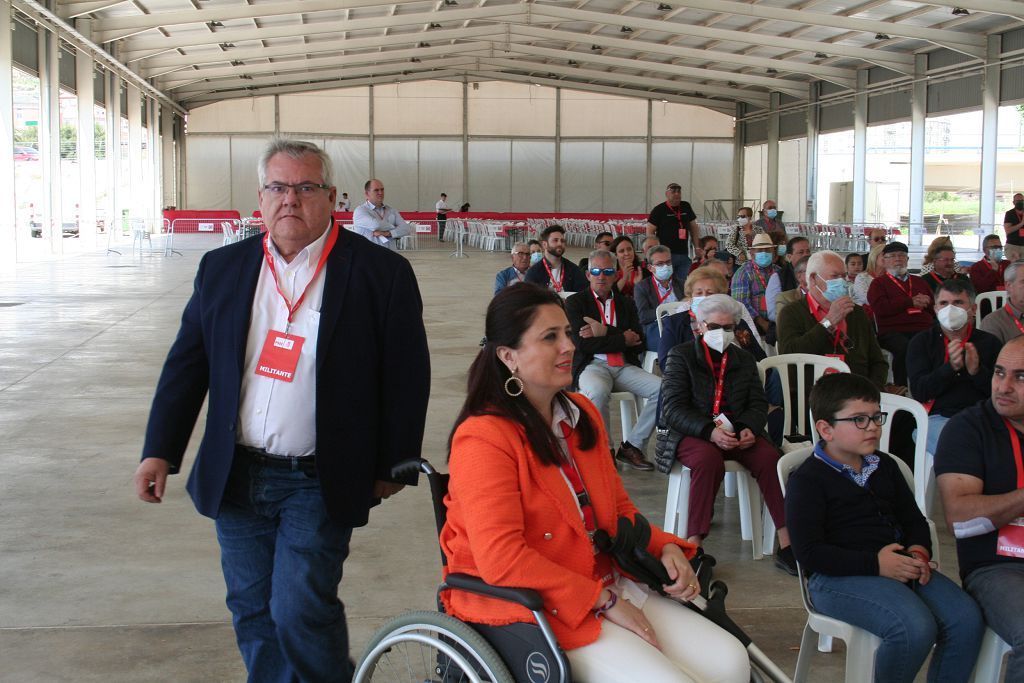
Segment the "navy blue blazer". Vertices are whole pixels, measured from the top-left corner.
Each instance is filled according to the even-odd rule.
[[[392,480],[391,467],[401,460],[420,457],[429,392],[430,370],[421,299],[413,270],[406,259],[347,230],[342,230],[327,260],[316,356],[316,468],[327,511],[334,521],[350,528],[367,524],[369,508],[380,502],[372,494],[375,480]],[[199,513],[216,518],[233,460],[245,353],[252,303],[263,258],[261,238],[255,237],[208,252],[200,262],[192,296],[183,313],[181,327],[167,357],[152,405],[141,457],[159,457],[169,461],[172,473],[177,473],[206,395],[209,399],[204,434],[186,487]],[[414,474],[402,483],[416,483]]]

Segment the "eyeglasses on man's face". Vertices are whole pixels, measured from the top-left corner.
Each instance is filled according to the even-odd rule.
[[[882,426],[887,422],[888,413],[884,412],[880,412],[872,415],[866,415],[862,414],[843,418],[835,418],[832,420],[833,424],[840,422],[850,422],[859,429],[866,430],[871,422],[878,427]]]
[[[328,185],[309,182],[295,184],[275,183],[264,184],[263,190],[272,196],[277,197],[285,197],[289,189],[294,189],[299,196],[306,197],[310,197],[314,196],[322,190],[328,190],[332,187]]]
[[[615,267],[610,267],[606,268],[590,268],[589,272],[591,275],[596,277],[601,275],[610,276],[614,275],[617,272]]]

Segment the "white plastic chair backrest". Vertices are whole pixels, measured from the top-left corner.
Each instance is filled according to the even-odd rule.
[[[575,294],[575,292],[571,292],[562,290],[564,291],[557,292],[562,299],[567,299],[574,294]]]
[[[850,373],[850,368],[844,361],[834,358],[811,354],[783,354],[768,357],[758,362],[758,368],[762,384],[764,384],[768,370],[773,368],[777,370],[780,378],[782,389],[784,417],[784,428],[788,430],[794,428],[794,414],[796,418],[795,425],[796,433],[810,436],[813,443],[817,441],[817,434],[809,415],[807,400],[811,387],[807,385],[807,368],[812,368],[812,377],[814,383],[828,370]],[[790,368],[795,368],[796,388],[795,396],[797,404],[794,411],[792,403]]]
[[[237,235],[232,223],[229,221],[222,221],[221,223],[222,231],[225,237],[229,238],[234,240]]]
[[[989,311],[992,314],[1005,305],[1007,298],[1007,293],[1004,291],[992,291],[979,294],[976,299],[975,327],[980,326],[983,318],[982,311],[982,303],[987,301],[990,306]]]
[[[659,304],[656,309],[656,318],[659,330],[659,336],[663,330],[663,318],[673,314],[679,311],[687,305],[687,302],[680,302],[678,301]]]
[[[883,428],[879,446],[880,450],[889,451],[890,440],[894,414],[900,410],[910,413],[915,420],[917,433],[915,440],[914,469],[912,475],[915,499],[923,514],[927,516],[926,501],[926,493],[933,466],[932,455],[927,453],[928,421],[928,414],[920,402],[910,398],[883,392],[881,396],[881,412],[888,412],[888,419]],[[900,465],[906,466],[901,460]]]
[[[796,469],[808,458],[813,455],[814,446],[808,446],[785,454],[777,461],[777,472],[782,492],[784,496],[789,476]],[[801,597],[805,610],[809,613],[817,613],[810,601],[805,578],[801,569],[798,564]]]

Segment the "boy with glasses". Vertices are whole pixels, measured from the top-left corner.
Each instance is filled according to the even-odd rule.
[[[811,455],[788,479],[785,514],[796,558],[807,579],[807,586],[815,610],[873,633],[883,640],[875,656],[874,681],[911,683],[928,655],[932,654],[928,681],[969,681],[985,627],[977,604],[948,578],[932,570],[930,530],[895,459],[877,449],[887,414],[880,411],[880,393],[869,380],[852,374],[838,373],[821,377],[810,394],[810,408],[820,439]]]

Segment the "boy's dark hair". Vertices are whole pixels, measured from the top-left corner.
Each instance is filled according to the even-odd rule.
[[[849,266],[851,259],[856,258],[860,260],[862,268],[866,266],[866,260],[865,255],[857,252],[852,252],[846,255],[844,262],[846,266]]]
[[[565,230],[561,225],[553,224],[548,226],[542,231],[540,235],[540,239],[542,242],[546,242],[551,234],[556,232],[565,235]]]
[[[953,278],[949,278],[942,283],[936,291],[936,297],[939,291],[945,291],[953,295],[966,294],[969,300],[973,302],[976,296],[976,291],[969,281]]]
[[[699,241],[700,246],[703,250],[709,242],[714,241],[717,245],[718,241],[717,236],[711,235],[706,235],[701,237]]]
[[[857,400],[863,400],[869,402],[880,403],[880,392],[869,380],[862,376],[848,373],[833,373],[824,375],[816,382],[810,393],[809,401],[812,418],[815,422],[822,420],[833,423],[837,413],[843,409],[848,401]]]

